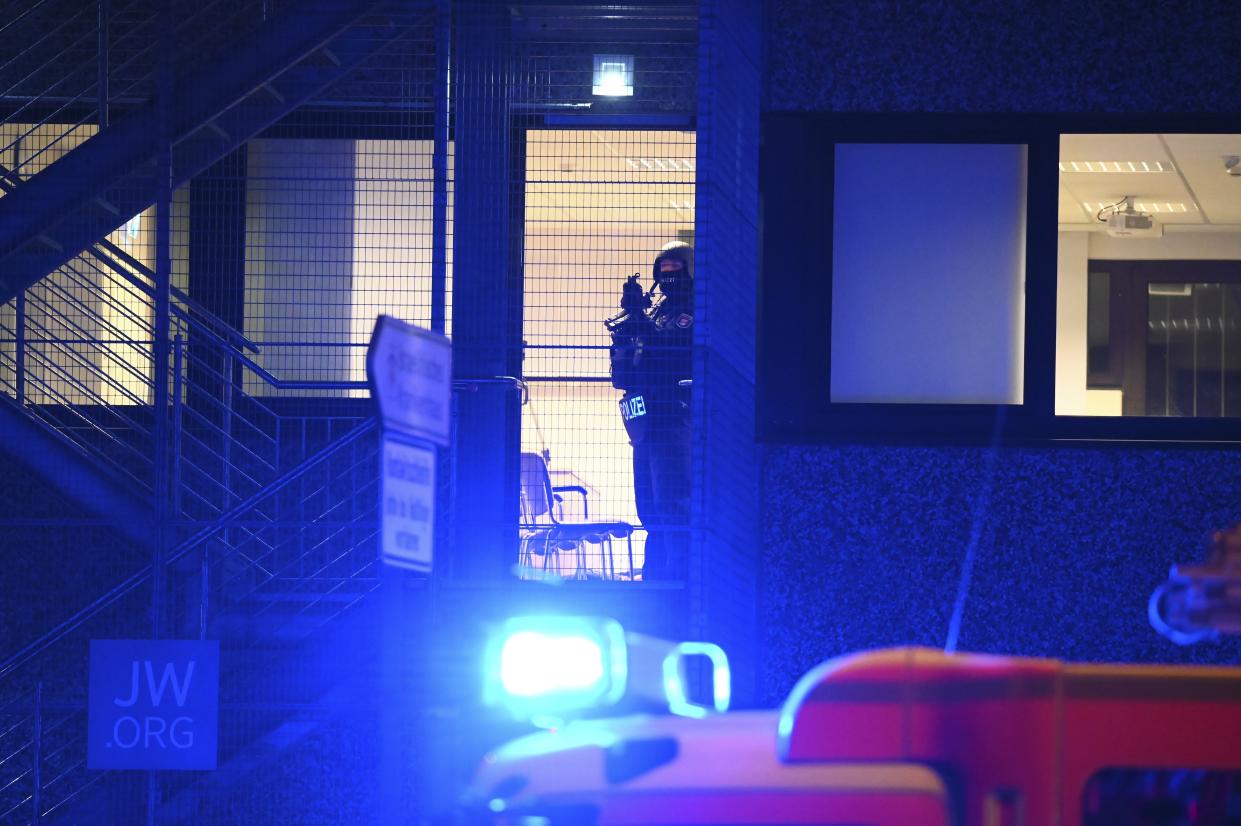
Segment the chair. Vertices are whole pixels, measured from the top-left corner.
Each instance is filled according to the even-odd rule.
[[[575,556],[574,578],[587,578],[586,546],[592,544],[600,546],[605,578],[616,579],[612,542],[613,538],[624,538],[627,543],[629,570],[633,571],[632,525],[622,521],[590,521],[587,490],[581,486],[553,486],[544,458],[536,453],[522,453],[520,459],[522,534],[519,563],[531,568],[535,554],[543,555],[543,571],[547,570],[554,557],[559,572],[561,551],[573,551]],[[558,516],[566,493],[580,494],[582,503],[583,521],[564,521]]]

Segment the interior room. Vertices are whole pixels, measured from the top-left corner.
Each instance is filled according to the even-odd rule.
[[[1164,416],[1233,417],[1241,415],[1241,163],[1241,134],[1064,134],[1060,146],[1056,414],[1086,416]]]

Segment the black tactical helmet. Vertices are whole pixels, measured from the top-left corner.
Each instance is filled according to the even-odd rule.
[[[668,259],[679,260],[683,266],[680,272],[692,281],[693,276],[694,256],[693,247],[682,241],[674,241],[665,244],[655,259],[653,267],[653,278],[656,284],[660,284],[663,279],[661,275],[661,261]]]

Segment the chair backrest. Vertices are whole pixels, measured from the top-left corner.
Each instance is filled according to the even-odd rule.
[[[524,453],[520,454],[520,478],[522,506],[526,516],[532,522],[538,522],[540,517],[550,516],[552,505],[552,497],[550,477],[543,457],[536,453]]]

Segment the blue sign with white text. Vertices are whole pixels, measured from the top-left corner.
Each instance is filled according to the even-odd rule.
[[[88,737],[88,769],[159,769],[190,770],[215,769],[217,762],[219,671],[219,641],[181,640],[91,640]]]

